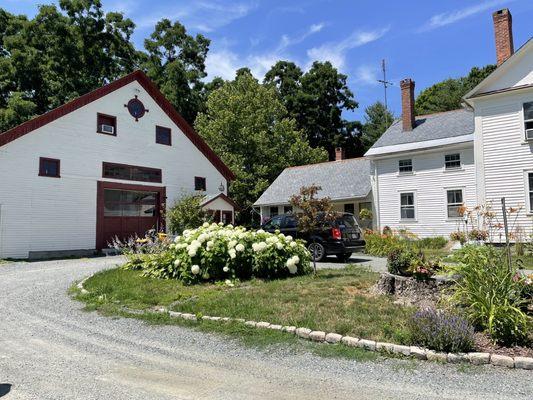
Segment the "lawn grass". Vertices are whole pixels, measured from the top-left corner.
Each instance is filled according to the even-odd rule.
[[[300,326],[380,341],[405,342],[407,335],[406,323],[414,309],[393,304],[389,297],[370,294],[369,289],[377,280],[379,275],[358,267],[350,267],[343,270],[320,270],[317,276],[297,277],[283,280],[265,281],[255,280],[241,283],[235,287],[211,284],[184,286],[176,281],[141,277],[139,271],[130,271],[119,268],[98,273],[85,282],[84,286],[91,293],[77,296],[87,304],[87,308],[110,314],[119,314],[122,306],[138,309],[146,309],[158,305],[168,306],[173,310],[201,315],[241,318],[258,321],[267,321],[274,324]],[[230,335],[243,336],[231,328]],[[201,326],[210,326],[202,321]]]

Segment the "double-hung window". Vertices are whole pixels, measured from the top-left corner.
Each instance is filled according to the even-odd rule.
[[[524,120],[525,130],[526,140],[533,140],[533,102],[528,102],[523,104]]]
[[[460,169],[461,167],[461,160],[460,155],[459,153],[455,153],[453,154],[449,154],[445,155],[445,169],[447,170]]]
[[[403,220],[415,220],[415,206],[414,193],[412,192],[400,193],[400,218]]]
[[[447,214],[448,218],[460,218],[461,216],[460,210],[463,205],[463,191],[460,189],[454,189],[450,190],[447,190]]]
[[[405,159],[403,160],[399,160],[399,173],[402,174],[408,174],[412,173],[413,169],[412,163],[412,159]]]

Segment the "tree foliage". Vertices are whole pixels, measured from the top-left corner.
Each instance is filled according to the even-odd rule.
[[[181,234],[186,229],[193,229],[197,228],[207,221],[211,221],[211,216],[206,211],[202,209],[201,204],[204,196],[196,194],[185,194],[170,207],[166,214],[169,231],[175,234]]]
[[[58,5],[39,5],[37,16],[29,20],[26,16],[13,15],[0,8],[0,131],[4,131],[36,115],[44,113],[139,68],[144,69],[180,113],[191,123],[205,102],[205,97],[211,86],[206,86],[202,81],[205,76],[205,61],[210,41],[201,35],[189,36],[182,24],[164,19],[157,23],[154,31],[145,42],[146,51],[136,51],[131,39],[136,24],[118,12],[104,12],[101,0],[60,0]]]
[[[305,73],[294,63],[286,61],[279,61],[266,73],[264,83],[275,87],[290,116],[296,120],[298,128],[304,131],[312,148],[322,147],[328,151],[330,158],[334,158],[335,147],[343,146],[349,156],[359,155],[361,151],[358,139],[360,124],[344,120],[342,115],[343,111],[354,110],[357,106],[354,96],[347,84],[347,76],[338,72],[330,62],[314,62],[309,71]]]
[[[415,102],[415,111],[417,115],[428,114],[438,112],[454,110],[461,107],[462,97],[476,86],[491,73],[497,67],[494,65],[488,65],[481,68],[477,67],[473,67],[467,76],[458,78],[449,78],[430,87],[425,89],[420,93]]]
[[[384,104],[379,101],[365,108],[365,122],[362,129],[362,141],[366,152],[374,143],[375,143],[394,121],[394,117],[392,113],[385,108]]]
[[[198,115],[195,126],[200,134],[237,176],[236,180],[230,185],[230,194],[240,206],[246,209],[253,203],[285,167],[324,161],[328,157],[323,149],[311,149],[302,132],[298,130],[295,121],[289,117],[274,88],[262,85],[253,77],[249,71],[241,70],[234,81],[227,82],[209,95],[205,112]]]

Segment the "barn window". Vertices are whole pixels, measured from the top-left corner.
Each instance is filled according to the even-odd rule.
[[[171,146],[171,129],[166,127],[156,126],[156,143]]]
[[[117,129],[116,118],[117,117],[99,113],[97,115],[97,132],[99,133],[116,136],[117,134]]]
[[[60,160],[56,159],[46,158],[41,157],[39,165],[39,176],[59,178],[60,176]]]
[[[194,178],[195,190],[198,191],[206,191],[206,178],[204,177],[196,177]]]
[[[128,180],[149,182],[162,183],[162,171],[159,169],[144,167],[103,162],[103,177],[113,179]]]

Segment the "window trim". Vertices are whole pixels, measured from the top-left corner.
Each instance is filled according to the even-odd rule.
[[[402,222],[417,222],[417,197],[416,190],[403,190],[398,192],[399,196],[399,221]],[[401,196],[404,194],[412,194],[413,196],[413,202],[414,218],[402,218],[402,216],[401,209],[402,211]]]
[[[454,152],[452,153],[445,153],[444,156],[444,171],[453,171],[462,170],[463,168],[462,156],[461,152]],[[448,156],[452,156],[454,155],[458,155],[459,157],[459,166],[455,167],[448,167],[446,163],[447,163],[446,158]]]
[[[162,183],[162,170],[157,168],[147,167],[142,166],[125,164],[110,162],[102,162],[102,178],[117,180],[121,180],[137,182],[161,183]],[[144,169],[148,171],[157,172],[159,173],[159,180],[135,179],[123,178],[119,178],[105,175],[105,166],[111,166],[131,168],[137,168]]]
[[[172,129],[170,128],[158,125],[156,125],[155,130],[155,138],[156,144],[159,144],[168,146],[172,146]],[[158,141],[158,129],[162,129],[166,131],[168,131],[169,136],[169,140],[168,143],[165,143]]]
[[[97,133],[110,136],[117,136],[117,117],[115,116],[97,112],[96,131]],[[100,129],[99,118],[102,117],[109,118],[113,119],[114,123],[114,133],[109,133],[101,131]]]
[[[61,169],[60,160],[58,159],[44,157],[40,157],[39,160],[39,172],[38,176],[54,178],[61,178]],[[49,161],[58,163],[57,164],[57,174],[55,175],[49,175],[45,173],[45,171],[43,163]]]
[[[195,176],[194,179],[194,185],[195,191],[207,191],[207,184],[206,179],[205,177]],[[203,182],[203,188],[198,189],[197,186],[197,180],[202,180]]]
[[[461,191],[462,202],[460,206],[464,206],[465,202],[465,188],[463,187],[446,187],[445,189],[444,187],[445,203],[445,210],[446,220],[451,221],[461,220],[463,217],[459,216],[453,217],[449,215],[449,209],[450,203],[448,203],[448,192],[451,191]],[[454,204],[458,204],[456,203],[451,203]]]
[[[529,188],[529,174],[533,174],[533,169],[526,169],[523,171],[524,187],[525,203],[527,208],[526,211],[526,215],[531,216],[533,215],[533,204],[531,204],[530,197],[530,192],[533,192],[533,188]]]
[[[524,142],[528,144],[532,142],[533,142],[533,139],[528,139],[527,136],[526,131],[527,131],[526,127],[526,123],[529,122],[533,122],[533,119],[526,119],[525,116],[525,103],[529,103],[533,104],[533,101],[523,101],[522,104],[522,110],[521,117],[522,121],[523,137]]]
[[[412,175],[414,172],[413,163],[413,159],[411,158],[407,159],[407,158],[403,159],[398,159],[398,174],[401,175]],[[401,167],[403,167],[399,164],[403,161],[403,162],[408,161],[410,161],[410,170],[408,171],[401,171]]]

